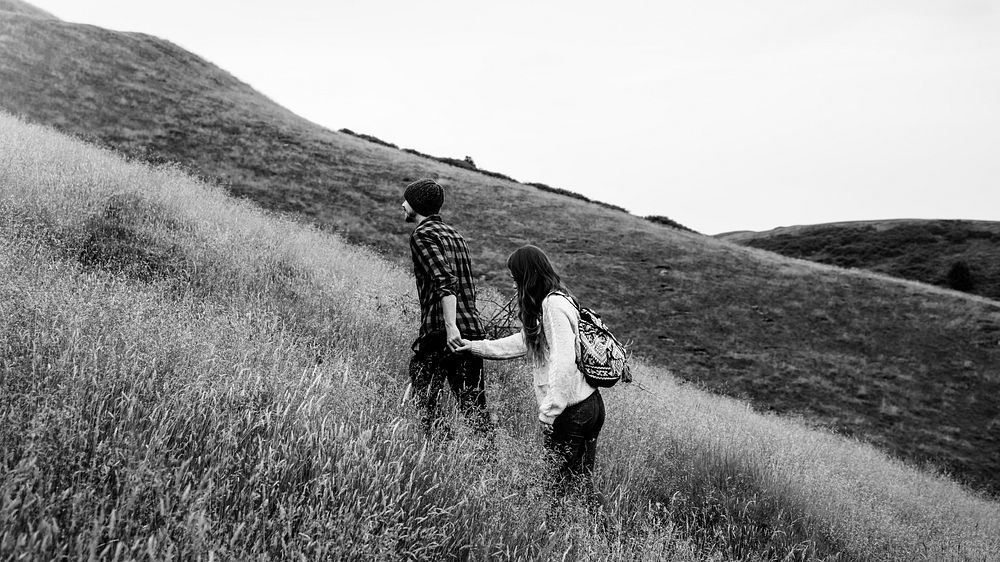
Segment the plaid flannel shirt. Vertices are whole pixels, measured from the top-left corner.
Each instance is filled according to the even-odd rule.
[[[455,229],[444,223],[439,215],[432,215],[420,223],[414,230],[410,238],[410,245],[421,312],[421,324],[418,338],[413,345],[413,351],[432,351],[445,348],[445,329],[443,307],[440,299],[448,295],[456,296],[456,323],[463,337],[477,340],[483,336],[483,328],[476,306],[476,290],[473,281],[470,256],[465,240]]]

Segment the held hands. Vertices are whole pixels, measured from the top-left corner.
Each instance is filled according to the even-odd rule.
[[[465,340],[462,339],[461,334],[456,324],[446,324],[447,347],[454,353],[460,351],[459,348]]]
[[[479,355],[480,353],[479,341],[473,341],[462,339],[460,337],[458,346],[452,347],[449,341],[449,348],[455,353],[469,352],[475,355]]]

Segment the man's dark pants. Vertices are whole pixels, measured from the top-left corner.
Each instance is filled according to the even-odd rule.
[[[472,428],[481,433],[489,433],[492,427],[486,405],[483,359],[467,353],[454,354],[443,345],[428,346],[425,342],[415,353],[410,362],[409,369],[414,399],[423,410],[421,419],[426,431],[431,431],[441,416],[439,401],[439,395],[446,380],[455,397],[460,410]]]

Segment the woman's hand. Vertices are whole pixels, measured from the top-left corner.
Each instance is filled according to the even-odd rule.
[[[462,339],[461,338],[459,344],[453,348],[453,352],[457,353],[468,352],[477,355],[481,355],[482,351],[482,344],[480,340],[473,341]]]

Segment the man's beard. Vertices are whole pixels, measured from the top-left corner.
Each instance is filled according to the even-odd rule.
[[[416,222],[416,213],[414,212],[407,212],[404,221],[407,223],[412,223]]]

